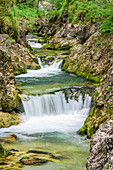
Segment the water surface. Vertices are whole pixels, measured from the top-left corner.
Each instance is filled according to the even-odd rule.
[[[46,164],[39,166],[25,166],[21,169],[26,170],[37,170],[35,169],[44,170],[85,170],[86,159],[87,159],[89,149],[89,145],[86,141],[86,136],[83,137],[77,134],[78,130],[80,129],[84,122],[91,108],[91,103],[92,99],[91,94],[91,90],[87,94],[87,89],[84,90],[84,92],[80,89],[84,86],[91,86],[91,82],[89,82],[73,74],[71,74],[61,71],[60,63],[56,59],[56,63],[50,66],[46,64],[47,65],[42,65],[41,56],[56,56],[58,60],[58,55],[61,56],[66,55],[66,51],[52,51],[39,49],[42,47],[42,44],[38,43],[38,38],[30,34],[27,38],[30,45],[34,48],[41,65],[41,69],[37,70],[28,70],[27,74],[16,76],[16,80],[18,84],[21,84],[20,88],[22,93],[23,93],[24,99],[22,97],[22,102],[24,109],[24,113],[22,114],[22,118],[23,122],[16,126],[12,126],[7,128],[0,129],[0,138],[4,137],[10,134],[16,134],[18,139],[16,143],[9,145],[5,144],[5,147],[9,148],[13,148],[21,150],[32,150],[32,149],[45,151],[50,152],[54,154],[60,154],[64,159],[46,163]]]

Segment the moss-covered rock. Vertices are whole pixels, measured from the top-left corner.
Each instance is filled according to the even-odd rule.
[[[30,48],[28,49],[18,43],[17,43],[11,39],[8,35],[2,34],[0,36],[0,46],[5,50],[7,54],[11,56],[12,64],[14,68],[14,73],[15,75],[22,74],[27,72],[27,68],[30,69],[39,69],[40,67],[38,63],[37,57],[34,54],[32,49]],[[30,53],[32,52],[33,54]]]
[[[98,87],[95,91],[95,99],[94,97],[95,103],[93,108],[90,112],[84,124],[80,130],[79,129],[79,134],[86,134],[88,137],[89,138],[94,134],[101,124],[109,120],[113,120],[113,67],[111,62],[111,66],[108,70],[107,75],[102,78],[100,83]]]
[[[109,170],[107,169],[112,169],[113,165],[112,155],[113,149],[113,121],[111,120],[101,125],[96,133],[96,135],[95,133],[91,139],[90,144],[90,151],[87,161],[87,165],[86,163],[87,170],[96,169],[104,169]]]
[[[3,158],[9,155],[9,151],[3,148],[3,147],[0,143],[0,158]]]
[[[22,67],[22,68],[15,66],[14,69],[14,74],[17,75],[27,73],[27,71],[26,67]]]
[[[105,37],[101,37],[103,36],[98,32],[97,32],[91,36],[82,46],[82,44],[78,44],[74,46],[71,50],[71,53],[67,60],[65,60],[63,68],[63,70],[77,74],[79,76],[85,77],[86,79],[91,80],[95,82],[100,82],[100,80],[103,76],[107,74],[107,71],[109,67],[110,61],[112,59],[113,51],[111,47],[112,45],[113,35],[109,35]],[[97,43],[99,39],[101,43],[99,44],[97,44]],[[105,44],[104,46],[101,44]]]
[[[6,128],[12,125],[16,125],[20,123],[21,122],[20,115],[16,113],[13,112],[13,115],[12,113],[2,112],[0,110],[0,128]]]
[[[15,86],[15,82],[14,71],[12,62],[11,55],[7,54],[7,52],[3,49],[0,47],[0,63],[1,61],[0,68],[0,82],[1,86],[0,91],[0,110],[5,111],[10,111],[15,108],[19,100],[18,92],[17,91]]]

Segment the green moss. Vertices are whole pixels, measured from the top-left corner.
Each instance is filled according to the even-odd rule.
[[[35,57],[33,60],[34,62],[38,64],[38,59]]]
[[[96,125],[94,119],[96,118],[93,117],[95,109],[95,107],[93,107],[93,108],[90,112],[84,124],[80,130],[79,130],[78,134],[82,134],[80,135],[86,134],[89,139],[94,133],[95,133],[99,126],[100,125]]]
[[[82,70],[80,70],[79,65],[76,65],[79,63],[75,64],[74,64],[68,61],[68,57],[64,62],[64,64],[62,70],[65,71],[73,73],[75,73],[77,76],[82,77],[88,80],[90,80],[96,83],[99,83],[101,78],[102,78],[102,75],[93,76],[91,73],[91,69],[90,68],[86,70],[82,68]]]
[[[26,67],[20,68],[19,68],[15,66],[14,70],[14,74],[17,75],[27,73],[27,71]]]
[[[108,104],[107,107],[107,114],[103,114],[103,108],[100,109],[100,108],[95,105],[91,111],[90,112],[87,118],[84,123],[84,124],[81,129],[80,129],[78,133],[82,135],[86,134],[89,139],[95,132],[96,132],[100,125],[101,124],[109,120],[113,119],[112,114],[111,108]]]
[[[3,147],[0,143],[0,157],[3,158],[9,155],[9,151],[3,148]]]
[[[61,46],[61,42],[59,42],[55,44],[53,43],[44,45],[43,48],[57,50],[68,50],[73,46],[66,45],[68,46]]]
[[[111,91],[111,86],[109,86],[105,89],[109,92]]]
[[[29,157],[28,156],[24,156],[18,161],[22,161],[24,159],[29,159]]]
[[[47,43],[47,39],[45,38],[39,38],[38,41],[40,43]]]

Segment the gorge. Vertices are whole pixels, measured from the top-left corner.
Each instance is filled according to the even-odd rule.
[[[79,8],[78,2],[64,1],[58,15],[54,16],[53,11],[59,10],[61,3],[55,4],[51,1],[45,2],[53,5],[48,11],[48,5],[46,14],[39,10],[37,20],[34,13],[35,8],[28,4],[28,1],[22,2],[17,2],[16,9],[19,15],[26,15],[19,20],[20,26],[14,25],[14,17],[12,26],[10,20],[5,21],[3,13],[0,18],[1,22],[0,29],[0,81],[1,85],[0,90],[0,142],[4,145],[4,149],[0,143],[0,169],[38,169],[32,164],[41,165],[37,167],[40,169],[65,169],[80,170],[84,169],[93,170],[112,169],[113,163],[113,113],[113,43],[112,24],[110,19],[112,12],[108,12],[109,23],[106,24],[110,27],[103,25],[107,22],[106,17],[106,13],[99,18],[102,13],[98,14],[95,7],[95,16],[90,16],[93,2],[88,1],[85,7],[86,11],[76,13]],[[105,2],[109,5],[105,8],[102,1],[100,4],[95,4],[97,8],[101,9],[112,11],[112,2]],[[73,11],[80,21],[70,21]],[[33,12],[33,17],[27,16],[27,7]],[[8,20],[12,16],[7,9]],[[90,138],[90,152],[88,157],[89,147],[89,142],[88,138]],[[86,2],[84,1],[79,4],[83,7]],[[20,121],[17,113],[21,113],[21,119]],[[1,9],[3,9],[4,0],[2,3]],[[53,16],[50,18],[49,10]],[[9,144],[10,138],[13,142]],[[32,24],[28,24],[32,19]],[[87,20],[88,15],[91,17]],[[74,12],[75,6],[77,8]],[[20,13],[21,9],[23,14]],[[65,6],[65,2],[68,4]],[[56,4],[56,8],[53,7]],[[16,15],[14,11],[14,16]]]

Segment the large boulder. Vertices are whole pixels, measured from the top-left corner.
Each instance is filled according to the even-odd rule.
[[[4,52],[5,50],[7,54],[11,56],[12,63],[14,68],[14,72],[16,75],[19,74],[25,73],[27,72],[27,68],[30,69],[39,69],[40,67],[38,63],[37,57],[30,52],[29,49],[25,48],[24,46],[20,44],[15,42],[16,41],[7,35],[3,34],[1,34],[0,37],[0,45],[3,50],[4,48]]]
[[[100,126],[97,132],[93,136],[91,139],[90,146],[90,151],[87,161],[87,166],[86,164],[87,170],[102,170],[103,168],[108,169],[112,169],[113,167],[113,121],[108,121],[108,122]]]
[[[0,47],[0,110],[5,111],[10,111],[14,108],[15,108],[18,102],[18,94],[15,87],[15,83],[14,70],[12,62],[11,55],[9,55],[6,51],[1,48],[3,47]]]

